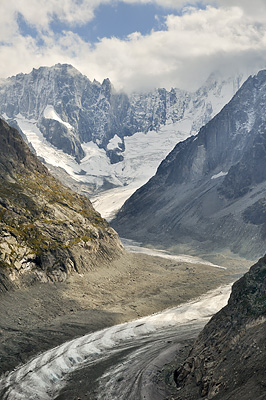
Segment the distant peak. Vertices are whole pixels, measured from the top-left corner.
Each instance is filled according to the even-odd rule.
[[[70,64],[64,64],[58,63],[51,67],[51,68],[56,70],[60,70],[60,71],[69,73],[73,75],[73,74],[78,75],[82,75],[80,71],[75,68],[75,67]]]
[[[82,75],[77,69],[70,64],[64,64],[58,63],[52,66],[42,66],[38,68],[33,68],[31,72],[32,74],[41,73],[47,71],[56,71],[65,72],[76,75]]]
[[[56,64],[52,67],[50,68],[63,69],[69,69],[78,71],[77,69],[70,64],[64,63],[65,64],[58,63]]]
[[[105,78],[102,83],[103,86],[111,86],[111,82],[109,78]]]
[[[113,91],[114,93],[114,88],[109,78],[107,78],[103,80],[102,85],[102,91],[105,95],[108,99]]]

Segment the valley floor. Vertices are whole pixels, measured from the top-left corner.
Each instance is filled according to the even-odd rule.
[[[24,363],[34,355],[71,339],[96,330],[164,310],[196,297],[217,286],[235,280],[252,264],[248,260],[232,259],[227,261],[227,269],[219,269],[212,266],[180,261],[142,254],[125,252],[119,259],[96,270],[88,271],[82,275],[76,274],[71,276],[64,283],[43,284],[39,283],[29,288],[3,294],[0,303],[0,342],[1,373],[12,369],[20,363]]]

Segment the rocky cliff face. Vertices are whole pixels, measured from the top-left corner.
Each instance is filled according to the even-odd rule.
[[[48,141],[56,147],[75,157],[79,161],[85,154],[81,147],[81,142],[95,140],[103,147],[111,136],[115,134],[109,130],[115,130],[119,124],[119,110],[117,110],[117,101],[120,96],[113,94],[113,89],[108,78],[101,84],[96,81],[92,82],[70,65],[58,64],[52,68],[43,67],[38,70],[34,69],[30,74],[20,74],[7,80],[1,87],[1,114],[6,115],[8,119],[13,119],[19,114],[28,120],[35,121],[37,126]]]
[[[48,171],[31,152],[15,129],[8,126],[4,121],[0,120],[0,275],[0,290],[2,291],[21,284],[28,284],[37,280],[46,282],[51,281],[64,280],[69,273],[92,269],[105,260],[111,259],[122,253],[122,246],[117,235],[93,208],[89,200],[67,189],[51,176]]]
[[[265,252],[265,230],[264,207],[266,192],[266,122],[264,110],[266,103],[266,71],[262,71],[256,76],[250,77],[222,111],[200,130],[198,135],[178,144],[161,164],[155,176],[126,202],[113,224],[122,236],[145,241],[150,238],[151,242],[173,245],[186,244],[200,251],[222,251],[228,248],[234,252],[252,258]],[[260,209],[260,217],[257,216]]]
[[[266,257],[264,257],[252,267],[249,272],[233,285],[232,292],[227,306],[212,318],[201,333],[183,366],[179,367],[175,373],[175,377],[179,391],[176,399],[183,400],[205,399],[230,400],[248,400],[252,399],[263,400],[266,395],[266,368],[265,364],[266,352],[265,340],[266,328]]]
[[[142,160],[148,157],[154,160],[154,151],[150,154],[145,154],[145,147],[154,145],[150,141],[162,142],[164,148],[166,141],[170,141],[167,151],[163,156],[159,153],[155,161],[155,168],[178,140],[198,131],[200,127],[210,120],[232,96],[239,87],[240,78],[226,80],[212,75],[203,87],[194,93],[191,93],[174,88],[169,91],[163,88],[147,93],[134,93],[130,95],[116,92],[108,78],[101,82],[91,81],[70,65],[58,64],[52,67],[42,67],[27,74],[20,74],[0,83],[0,114],[9,123],[20,128],[39,156],[52,165],[60,166],[68,171],[65,164],[70,165],[72,161],[63,159],[59,150],[72,157],[76,163],[72,168],[75,172],[84,171],[82,182],[91,182],[101,173],[113,184],[124,185],[132,175],[131,163],[131,154],[126,151],[128,146],[126,138],[134,136],[137,132],[155,132],[144,143],[142,137],[136,140],[133,153],[138,149]],[[174,138],[164,137],[160,130],[172,127],[176,133]],[[117,181],[117,177],[124,174],[129,169],[127,176],[122,178],[122,182]],[[125,165],[121,166],[122,173],[115,165],[123,162],[126,157]],[[90,142],[92,147],[88,148],[83,144]],[[93,164],[93,158],[97,158]]]

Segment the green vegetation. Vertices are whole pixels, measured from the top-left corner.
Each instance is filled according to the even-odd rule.
[[[16,183],[0,178],[0,227],[2,232],[8,233],[16,239],[16,246],[27,247],[38,257],[48,252],[60,249],[69,249],[81,243],[91,243],[98,239],[96,231],[104,229],[109,225],[106,222],[93,208],[90,202],[87,198],[80,196],[62,185],[51,176],[38,173],[33,174],[28,172],[18,175]],[[9,258],[15,261],[17,257],[16,252],[10,243],[10,249]],[[1,239],[2,243],[6,241],[5,236]],[[2,260],[0,267],[6,264]],[[61,217],[54,217],[58,213]],[[68,223],[72,227],[70,230]]]
[[[102,246],[100,242],[104,239],[105,231],[109,226],[99,213],[95,212],[89,200],[85,197],[79,195],[63,185],[49,174],[48,170],[30,151],[16,130],[2,122],[0,129],[0,140],[2,144],[0,148],[0,274],[2,269],[8,267],[21,272],[24,265],[39,268],[51,275],[55,272],[55,279],[64,279],[65,275],[61,275],[62,271],[66,272],[70,268],[87,268],[95,255],[93,250],[97,250]],[[97,253],[98,256],[103,257],[103,252]]]

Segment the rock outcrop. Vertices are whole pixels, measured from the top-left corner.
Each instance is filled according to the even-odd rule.
[[[123,250],[117,234],[100,215],[93,208],[90,202],[86,197],[80,196],[65,187],[52,177],[48,171],[29,149],[15,129],[8,126],[4,121],[0,120],[0,265],[0,291],[4,291],[13,287],[30,284],[35,281],[60,281],[65,279],[68,274],[92,269],[97,267],[103,262],[120,255]]]
[[[231,251],[253,259],[265,254],[265,229],[266,225],[264,208],[266,195],[266,122],[264,109],[266,105],[266,71],[261,71],[258,75],[249,78],[223,110],[199,131],[198,135],[178,144],[160,165],[155,176],[126,202],[112,225],[122,236],[141,241],[160,244],[167,246],[187,246],[203,252]]]
[[[184,364],[175,371],[175,378],[178,389],[177,400],[197,400],[202,398],[210,400],[249,400],[253,399],[262,400],[266,398],[266,347],[265,343],[266,327],[266,256],[264,256],[238,281],[233,285],[232,292],[227,306],[214,316],[206,326],[198,338]]]

